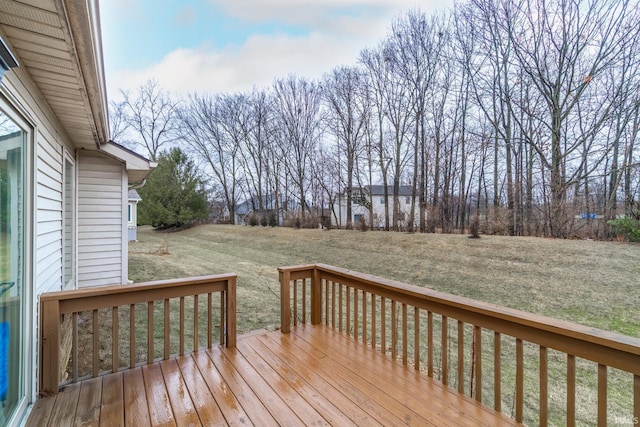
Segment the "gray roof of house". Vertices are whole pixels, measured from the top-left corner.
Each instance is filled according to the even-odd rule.
[[[131,189],[128,193],[128,200],[131,201],[140,201],[142,200],[140,196],[136,190],[135,189]]]

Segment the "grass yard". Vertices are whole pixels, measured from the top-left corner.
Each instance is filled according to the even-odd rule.
[[[515,237],[483,236],[478,240],[459,235],[390,233],[376,231],[314,230],[216,225],[204,225],[180,232],[161,233],[144,226],[138,229],[139,242],[131,242],[129,248],[129,278],[135,282],[231,272],[238,274],[238,333],[279,325],[279,289],[277,267],[282,266],[319,262],[347,268],[442,291],[634,336],[640,336],[640,245],[628,243]]]

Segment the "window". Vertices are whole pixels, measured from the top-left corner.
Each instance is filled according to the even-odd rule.
[[[405,200],[405,204],[407,204],[407,205],[411,203],[411,197],[406,197]]]
[[[380,199],[380,204],[383,205],[385,204],[385,199],[386,198],[382,197]]]
[[[74,261],[75,239],[74,225],[75,189],[75,167],[71,159],[65,154],[64,165],[64,185],[63,189],[64,209],[63,215],[64,231],[64,262],[63,269],[64,273],[63,282],[66,288],[74,288]]]
[[[27,137],[25,126],[18,123],[18,118],[10,111],[5,112],[0,99],[0,424],[4,420],[8,420],[24,409],[26,402],[26,394],[27,374],[24,368],[26,355],[25,329],[27,306],[27,293],[25,276],[28,265],[26,258],[26,219],[27,213],[26,209],[28,192],[26,143]]]
[[[130,225],[132,221],[132,204],[130,203],[128,203],[128,220],[127,220],[129,224]]]

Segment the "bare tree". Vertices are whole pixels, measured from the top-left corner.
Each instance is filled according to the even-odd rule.
[[[502,18],[499,23],[508,36],[513,56],[524,77],[530,79],[537,96],[544,100],[546,107],[543,117],[535,117],[544,124],[545,133],[535,140],[528,138],[550,176],[549,186],[550,198],[549,218],[550,234],[555,237],[566,235],[568,218],[567,205],[567,192],[572,185],[601,162],[603,153],[592,157],[589,162],[592,168],[575,167],[571,159],[585,157],[580,154],[586,150],[595,155],[595,143],[600,139],[613,108],[620,100],[621,91],[605,92],[605,72],[619,65],[626,45],[636,38],[634,34],[638,32],[637,13],[627,0],[591,1],[569,2],[521,2],[498,5]]]
[[[375,151],[381,173],[383,186],[384,214],[384,230],[389,232],[390,228],[389,195],[388,190],[388,170],[391,159],[391,155],[385,141],[385,92],[390,80],[390,69],[384,57],[382,43],[377,48],[361,50],[359,62],[365,67],[368,85],[368,98],[371,102],[373,107],[372,111],[375,119],[371,120],[367,129],[367,139],[369,143],[368,151],[371,158],[371,152]]]
[[[306,196],[310,185],[309,174],[314,153],[319,138],[321,94],[317,84],[305,79],[291,75],[284,79],[277,79],[274,84],[275,99],[277,107],[275,117],[280,146],[281,154],[285,160],[286,178],[291,180],[300,202],[302,219],[309,208]]]
[[[129,121],[127,116],[126,105],[124,102],[109,101],[109,119],[110,139],[120,144],[133,148],[131,145],[136,145],[128,140],[126,135],[129,128]]]
[[[161,89],[157,80],[149,80],[138,88],[134,96],[128,92],[122,92],[124,99],[124,106],[129,127],[135,134],[135,143],[142,146],[148,154],[152,161],[156,161],[161,150],[174,142],[176,137],[175,132],[177,128],[177,115],[178,103],[173,101],[168,93]]]
[[[369,118],[370,111],[366,102],[366,96],[364,88],[364,74],[360,69],[353,67],[338,67],[325,77],[323,83],[323,98],[325,99],[327,114],[325,118],[325,123],[329,133],[335,136],[337,142],[339,155],[337,161],[345,159],[346,179],[345,185],[346,195],[346,214],[347,218],[346,229],[352,229],[352,191],[354,187],[354,179],[358,172],[355,168],[357,157],[362,154],[364,139],[364,135]]]
[[[193,152],[211,175],[214,185],[219,186],[224,198],[231,222],[235,220],[235,207],[238,202],[241,184],[240,156],[239,151],[240,147],[239,140],[242,134],[236,125],[235,110],[239,101],[233,96],[221,96],[199,95],[195,94],[190,97],[186,106],[180,110],[180,134],[191,148]]]
[[[423,11],[415,9],[410,11],[393,21],[388,39],[389,44],[386,51],[392,55],[392,66],[405,82],[408,88],[409,106],[407,113],[411,112],[413,116],[413,150],[412,193],[410,213],[410,227],[413,228],[413,220],[415,216],[415,200],[419,197],[420,221],[420,231],[425,232],[426,226],[427,141],[426,118],[427,100],[435,80],[439,65],[442,59],[443,45],[446,38],[445,33],[444,22],[438,17],[427,17]]]

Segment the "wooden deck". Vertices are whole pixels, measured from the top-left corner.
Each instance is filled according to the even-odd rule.
[[[360,425],[481,426],[516,425],[515,421],[459,394],[426,376],[392,361],[328,327],[307,325],[292,328],[289,334],[265,331],[239,337],[236,348],[226,348],[222,346],[69,385],[57,395],[38,400],[26,426],[102,425],[107,426],[130,425],[134,426],[233,425],[333,425],[337,426]]]

